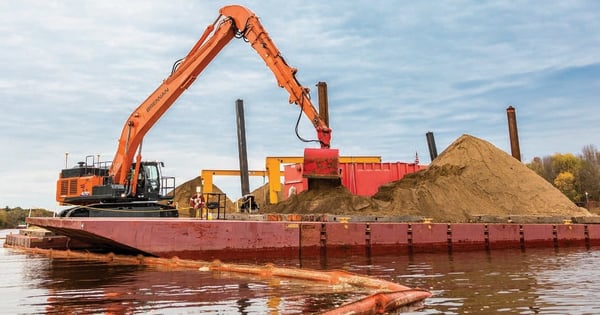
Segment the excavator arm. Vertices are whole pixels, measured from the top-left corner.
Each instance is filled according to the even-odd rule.
[[[285,88],[290,95],[289,102],[297,104],[316,129],[318,140],[323,150],[330,147],[331,130],[319,115],[309,98],[309,89],[301,85],[295,77],[296,70],[287,64],[254,13],[246,8],[238,5],[232,5],[221,8],[219,17],[210,25],[206,29],[202,36],[185,57],[175,65],[171,74],[128,118],[119,139],[118,149],[110,167],[109,174],[113,179],[113,183],[122,184],[127,182],[136,151],[140,151],[137,156],[135,173],[131,177],[132,181],[131,186],[135,190],[141,158],[141,148],[143,137],[185,90],[195,81],[198,76],[225,46],[235,37],[242,37],[247,40],[265,62],[275,76],[279,86]],[[337,163],[334,170],[330,169],[329,173],[337,171]]]
[[[234,5],[225,7],[220,10],[221,16],[227,16],[234,21],[239,33],[247,40],[265,62],[275,76],[279,86],[286,89],[290,96],[289,103],[294,103],[300,107],[316,129],[321,148],[329,148],[330,144],[331,130],[320,116],[310,99],[308,88],[304,87],[300,84],[295,76],[297,69],[293,68],[288,65],[263,27],[256,15],[244,7]]]

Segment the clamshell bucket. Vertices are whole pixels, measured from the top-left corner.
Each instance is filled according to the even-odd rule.
[[[341,179],[339,171],[339,149],[319,148],[305,148],[304,152],[303,171],[303,177],[308,178],[308,190],[323,187],[334,187],[341,186]]]

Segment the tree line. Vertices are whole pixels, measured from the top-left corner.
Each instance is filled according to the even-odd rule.
[[[525,165],[546,180],[568,197],[572,201],[579,205],[588,207],[592,206],[596,207],[600,205],[600,154],[595,146],[591,145],[587,145],[582,149],[581,153],[577,155],[569,153],[564,154],[560,153],[542,157],[534,157],[532,161]],[[6,207],[0,210],[0,228],[16,228],[20,225],[25,224],[25,220],[28,216],[37,217],[50,217],[54,216],[54,212],[43,209],[23,209],[19,207],[13,208]]]
[[[54,214],[54,212],[43,209],[23,209],[19,207],[13,208],[5,207],[4,209],[0,209],[0,228],[4,229],[15,228],[25,224],[25,219],[30,216],[33,217],[52,217]]]
[[[592,145],[587,145],[582,150],[581,154],[576,155],[569,153],[564,154],[558,153],[549,156],[539,157],[535,157],[527,166],[545,179],[566,195],[569,199],[581,206],[590,206],[591,203],[596,204],[600,199],[600,156],[596,147]]]

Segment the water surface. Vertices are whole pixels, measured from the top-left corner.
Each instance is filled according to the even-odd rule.
[[[370,292],[343,288],[333,288],[308,282],[282,279],[269,279],[195,270],[173,270],[144,266],[125,266],[92,261],[51,258],[2,247],[0,251],[0,290],[2,314],[285,314],[298,314],[318,312],[364,296]],[[419,287],[431,290],[434,296],[426,300],[425,307],[413,314],[600,314],[600,272],[597,266],[600,256],[600,247],[578,248],[476,251],[470,252],[395,254],[377,256],[315,257],[299,260],[282,258],[272,262],[280,266],[320,269],[339,269],[380,278],[411,287]],[[247,263],[264,263],[259,257],[253,261],[241,261]],[[10,232],[5,230],[0,235]]]

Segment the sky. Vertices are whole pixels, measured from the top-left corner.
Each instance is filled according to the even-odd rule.
[[[599,146],[600,125],[600,1],[302,1],[278,1],[237,1],[254,12],[289,65],[298,69],[296,78],[311,91],[313,103],[317,104],[317,82],[327,82],[332,145],[344,156],[379,155],[384,162],[413,162],[417,153],[422,164],[431,163],[425,133],[433,132],[438,154],[464,133],[483,139],[510,154],[506,108],[513,105],[516,111],[522,162],[557,153],[579,154],[586,145]],[[86,156],[99,156],[101,161],[112,161],[126,118],[169,76],[173,63],[187,54],[209,24],[216,20],[220,8],[230,2],[182,0],[162,1],[0,1],[0,130],[0,165],[0,206],[61,210],[54,198],[59,170],[85,160]],[[146,135],[142,154],[145,159],[165,162],[164,175],[175,176],[178,184],[199,176],[202,169],[239,169],[236,126],[235,101],[241,98],[244,102],[249,170],[264,170],[266,156],[301,156],[305,147],[318,147],[298,140],[294,131],[299,111],[254,50],[241,39],[233,39]],[[241,196],[239,177],[215,177],[214,181],[232,200]],[[317,138],[313,126],[303,116],[298,129],[303,138]],[[251,177],[251,191],[265,183],[266,179]]]

